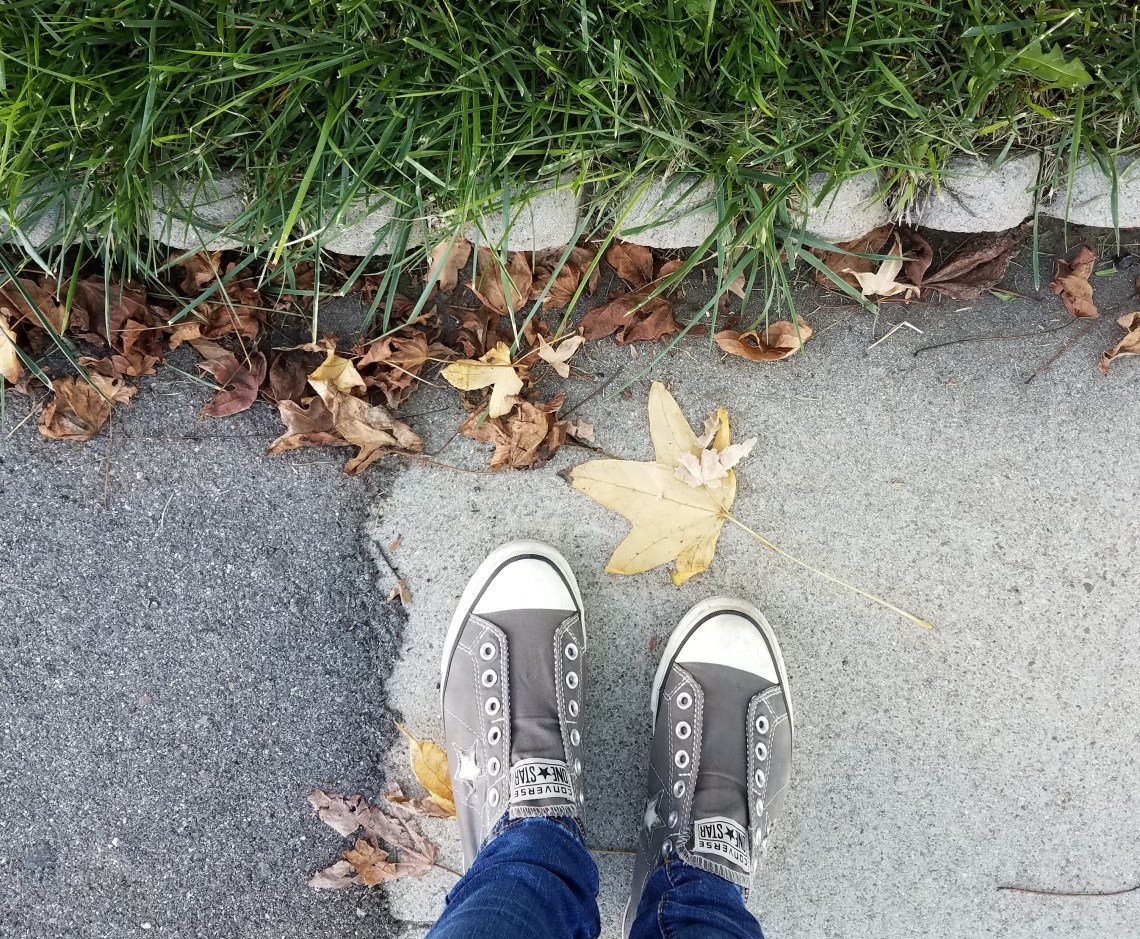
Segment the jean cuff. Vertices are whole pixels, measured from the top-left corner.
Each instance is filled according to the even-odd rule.
[[[565,829],[585,848],[585,837],[579,822],[574,817],[532,817],[510,818],[508,814],[504,814],[495,825],[480,847],[480,850],[505,831],[523,824],[545,823],[552,823]]]

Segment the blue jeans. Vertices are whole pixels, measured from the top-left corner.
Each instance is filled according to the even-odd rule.
[[[600,878],[577,824],[565,819],[528,818],[502,822],[481,848],[473,864],[449,894],[444,911],[429,933],[430,939],[596,939],[601,929],[596,897]],[[740,889],[729,882],[672,857],[652,875],[641,898],[629,939],[764,939],[759,924],[745,907]]]

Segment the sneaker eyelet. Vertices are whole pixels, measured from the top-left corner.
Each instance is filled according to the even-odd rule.
[[[679,818],[678,813],[674,810],[669,813],[667,820],[667,825],[671,828],[675,828],[678,822]]]
[[[487,770],[489,775],[494,776],[498,774],[501,767],[500,761],[496,757],[491,757],[487,763]]]
[[[578,746],[580,743],[580,733],[576,728],[571,731],[570,736],[570,741],[573,746]]]
[[[768,751],[766,745],[762,742],[757,742],[755,749],[755,754],[757,759],[762,761],[766,759]]]
[[[579,792],[578,797],[578,801],[580,805],[584,805],[584,794],[583,792]]]
[[[755,724],[755,728],[758,733],[763,734],[767,733],[769,727],[769,723],[767,717],[763,715],[761,715],[756,718]]]
[[[579,650],[576,644],[571,642],[565,646],[564,653],[566,658],[571,661],[577,660],[579,652]]]
[[[481,644],[479,650],[480,657],[487,662],[496,656],[497,649],[494,643],[488,641]]]
[[[675,730],[676,735],[679,739],[684,740],[688,739],[691,735],[692,730],[691,726],[688,722],[682,721],[676,725]]]
[[[581,774],[582,770],[582,765],[580,760],[576,759],[573,766],[573,770],[576,775]]]
[[[499,801],[499,793],[497,787],[490,790],[488,797],[488,802],[493,807],[498,805]]]
[[[678,780],[674,783],[673,790],[673,795],[676,799],[680,799],[684,797],[686,790],[686,783],[682,780]]]
[[[662,844],[660,852],[662,859],[667,859],[672,852],[673,848],[673,844],[671,839],[666,839]]]
[[[764,803],[762,799],[758,798],[755,804],[755,810],[757,817],[762,816],[764,809]]]
[[[481,680],[483,687],[488,688],[494,687],[497,683],[498,677],[498,673],[493,669],[487,669],[482,673]]]
[[[484,707],[485,713],[489,716],[493,717],[497,715],[501,708],[501,701],[496,697],[489,697],[485,703]]]
[[[684,770],[689,766],[690,760],[690,756],[686,750],[678,750],[675,755],[674,760],[676,766],[680,769]]]
[[[487,743],[493,746],[498,744],[502,737],[502,729],[496,725],[489,728],[487,735]]]
[[[757,769],[754,776],[755,784],[758,788],[763,788],[766,781],[766,777],[763,771],[759,769]]]
[[[579,703],[575,700],[570,700],[567,706],[570,717],[575,718],[579,715]]]
[[[693,702],[692,695],[686,691],[681,691],[676,698],[676,704],[679,709],[683,710],[687,710],[691,707]]]
[[[572,690],[576,689],[578,685],[578,676],[576,672],[571,671],[566,674],[565,678],[565,682],[568,688]]]

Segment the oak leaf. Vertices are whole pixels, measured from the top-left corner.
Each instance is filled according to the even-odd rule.
[[[452,815],[456,813],[447,756],[441,747],[433,742],[418,739],[397,722],[396,726],[409,742],[409,760],[412,771],[418,781],[429,792],[428,799]]]
[[[1057,273],[1054,279],[1049,285],[1051,292],[1060,295],[1066,309],[1076,318],[1096,318],[1099,314],[1093,299],[1093,289],[1090,279],[1097,261],[1096,255],[1086,244],[1070,262],[1059,258],[1056,263]]]
[[[495,418],[505,414],[512,408],[506,399],[522,390],[523,383],[516,370],[511,364],[510,350],[506,343],[500,342],[478,360],[462,359],[447,366],[440,374],[448,383],[463,391],[475,390],[492,386],[488,416]]]
[[[1106,375],[1110,364],[1115,358],[1132,355],[1140,355],[1140,311],[1127,314],[1118,319],[1118,324],[1128,331],[1124,338],[1111,350],[1104,353],[1098,367]]]
[[[736,485],[734,472],[729,468],[717,490],[703,485],[696,488],[676,478],[684,456],[700,457],[702,446],[672,396],[660,382],[654,382],[648,395],[649,431],[655,454],[654,461],[642,462],[612,459],[593,461],[577,466],[568,473],[568,480],[575,488],[626,518],[633,527],[611,556],[605,570],[618,574],[637,574],[675,560],[673,582],[679,585],[707,568],[712,561],[719,536],[735,497]],[[724,432],[714,434],[712,445],[718,452],[729,446],[728,416],[726,412],[717,412]]]
[[[812,329],[801,317],[798,322],[782,321],[772,322],[764,331],[752,331],[723,330],[716,333],[713,338],[723,352],[755,361],[771,362],[786,359],[795,354],[812,335]]]

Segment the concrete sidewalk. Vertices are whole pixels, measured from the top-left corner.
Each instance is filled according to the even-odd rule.
[[[381,892],[313,893],[304,881],[343,846],[305,804],[308,790],[382,792],[384,768],[411,782],[391,719],[438,740],[438,660],[443,629],[465,580],[486,551],[511,537],[544,537],[574,562],[588,604],[588,840],[599,851],[608,937],[624,895],[648,748],[648,683],[668,631],[692,602],[719,591],[758,602],[778,631],[791,672],[798,722],[794,788],[753,900],[770,939],[841,936],[1126,939],[1140,925],[1140,895],[1063,899],[996,891],[999,885],[1102,891],[1136,884],[1140,725],[1136,481],[1140,452],[1140,361],[1121,360],[1105,378],[1094,367],[1131,295],[1133,273],[1095,282],[1105,320],[1029,385],[1024,381],[1081,327],[1014,341],[967,343],[913,356],[916,347],[972,336],[1037,332],[1066,322],[1058,299],[883,307],[874,337],[904,316],[925,334],[903,329],[872,350],[872,316],[849,309],[818,309],[811,289],[801,307],[816,332],[804,355],[774,367],[727,360],[692,340],[655,371],[695,423],[720,404],[730,409],[736,439],[761,438],[739,475],[738,514],[783,547],[935,621],[930,634],[767,553],[737,530],[726,531],[712,569],[678,590],[663,571],[622,579],[601,570],[626,526],[555,475],[589,455],[566,447],[542,470],[491,476],[396,460],[349,481],[341,474],[344,452],[313,450],[261,458],[278,425],[267,405],[216,424],[194,416],[209,392],[169,371],[145,382],[133,406],[116,415],[114,435],[80,446],[41,441],[11,395],[0,450],[0,936],[290,939],[423,934],[453,878],[443,872]],[[619,457],[648,458],[644,380],[628,396],[598,395],[573,415],[596,423],[598,444]],[[423,388],[405,409],[431,451],[449,440],[462,414],[451,389]],[[606,376],[647,362],[605,342],[589,345],[574,363]],[[371,556],[403,535],[390,560],[413,589],[406,622],[382,600],[395,578]],[[489,451],[459,437],[435,459],[463,469],[484,469]],[[447,822],[431,826],[447,854],[456,848]],[[571,405],[598,386],[571,382]],[[1022,268],[1015,289],[1033,290]]]
[[[401,473],[372,532],[379,545],[403,538],[392,559],[413,590],[405,650],[388,686],[393,703],[416,733],[439,740],[439,657],[443,632],[465,580],[486,552],[511,537],[540,538],[560,548],[573,563],[583,590],[590,643],[587,661],[587,825],[602,873],[603,936],[615,937],[643,809],[651,678],[668,632],[690,605],[709,594],[741,595],[759,604],[776,628],[790,669],[798,724],[793,791],[751,902],[770,938],[1065,935],[1122,939],[1140,930],[1140,895],[1071,900],[997,891],[1002,884],[1066,890],[1119,888],[1136,884],[1140,719],[1140,588],[1134,575],[1140,536],[1134,469],[1140,459],[1140,369],[1121,367],[1106,379],[1094,368],[1107,323],[1027,385],[1025,379],[1080,327],[1027,340],[959,345],[914,356],[916,347],[973,335],[1024,333],[1065,322],[1052,297],[1047,302],[883,308],[878,335],[903,316],[926,332],[900,331],[870,352],[870,316],[823,310],[808,318],[817,332],[805,355],[775,367],[726,360],[694,341],[656,371],[696,426],[718,405],[729,407],[736,441],[756,434],[760,444],[738,472],[737,514],[782,547],[934,621],[932,633],[776,558],[729,525],[710,571],[675,589],[663,570],[627,579],[603,573],[604,562],[626,531],[625,522],[569,488],[555,473],[590,455],[564,448],[550,466],[527,474],[472,475],[417,463]],[[643,380],[629,398],[591,399],[573,416],[594,422],[599,445],[617,457],[649,459]],[[421,936],[455,878],[439,870],[425,883],[403,882],[391,889],[393,913]],[[591,345],[574,363],[605,375],[634,368],[628,348]],[[469,469],[486,466],[486,451],[460,438],[435,459]],[[420,423],[429,452],[448,441],[455,414],[445,410]],[[1104,308],[1128,296],[1131,278],[1096,284]],[[431,830],[457,861],[453,830],[440,821]],[[417,397],[418,412],[446,406],[447,392]],[[399,745],[389,761],[396,777],[410,778]]]

